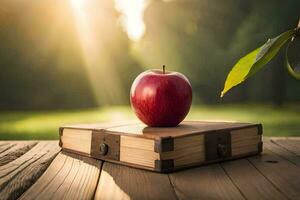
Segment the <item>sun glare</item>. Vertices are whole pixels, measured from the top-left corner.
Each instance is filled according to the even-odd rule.
[[[113,62],[111,60],[110,55],[110,51],[114,51],[115,46],[106,46],[115,43],[109,43],[108,41],[113,41],[115,27],[111,23],[114,19],[107,19],[114,10],[114,6],[121,14],[120,19],[125,30],[131,40],[136,41],[141,38],[145,30],[145,26],[143,22],[143,14],[147,0],[131,0],[130,2],[125,0],[110,0],[111,2],[92,1],[80,0],[69,0],[72,10],[73,18],[80,44],[85,67],[95,96],[99,104],[99,105],[107,100],[116,102],[126,96],[125,91],[121,89],[122,87],[121,79],[116,74],[116,69],[113,67],[105,67],[107,66],[111,66]]]
[[[143,35],[145,31],[145,25],[143,21],[143,16],[146,5],[147,0],[129,0],[131,1],[125,0],[115,0],[115,5],[117,10],[118,10],[122,13],[121,22],[125,29],[128,35],[131,40],[138,41]]]
[[[118,11],[121,12],[121,19],[120,17],[121,24],[124,28],[127,33],[129,38],[134,41],[138,41],[143,35],[145,31],[145,25],[143,21],[143,15],[147,4],[147,0],[130,0],[130,2],[127,0],[114,0],[115,2],[115,6]],[[84,0],[70,0],[72,6],[75,11],[76,9],[76,13],[79,14],[82,12],[82,7],[84,6],[85,2]]]
[[[72,7],[76,9],[76,11],[79,11],[84,4],[84,0],[70,0]]]

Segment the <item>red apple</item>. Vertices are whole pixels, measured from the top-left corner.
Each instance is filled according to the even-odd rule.
[[[182,74],[177,72],[165,71],[165,67],[163,65],[163,70],[149,70],[142,73],[137,76],[132,85],[130,93],[130,97],[131,105],[135,113],[140,120],[149,126],[158,127],[167,127],[176,126],[185,118],[189,111],[191,105],[192,99],[192,90],[191,85],[187,78]]]

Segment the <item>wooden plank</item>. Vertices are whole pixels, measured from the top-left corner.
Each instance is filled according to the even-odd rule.
[[[266,138],[265,140],[264,138],[264,148],[265,148],[282,157],[283,158],[288,160],[298,166],[300,166],[300,157],[284,148],[281,146],[273,142],[270,138]]]
[[[3,153],[13,147],[15,144],[11,142],[12,143],[4,143],[4,144],[0,146],[0,153]]]
[[[290,199],[299,199],[300,193],[300,168],[295,165],[287,160],[280,157],[267,149],[264,149],[262,156],[255,156],[248,159],[266,178],[279,190],[283,193]]]
[[[291,152],[299,156],[300,156],[300,140],[292,139],[293,140],[289,139],[283,139],[275,138],[271,138],[271,141],[281,146]]]
[[[20,157],[12,161],[7,164],[0,167],[0,197],[3,199],[16,199],[33,184],[46,169],[60,149],[57,141],[43,141],[40,142],[27,152]]]
[[[167,174],[161,174],[148,171],[142,170],[105,162],[102,169],[98,185],[95,196],[95,199],[107,200],[116,199],[141,199],[145,200],[150,199],[156,200],[163,199],[168,199],[172,200],[177,198],[170,182]]]
[[[65,153],[61,152],[54,160],[46,171],[41,177],[29,190],[24,193],[20,199],[44,199],[42,200],[51,199],[92,199],[97,185],[98,179],[100,173],[102,162],[94,159],[77,155],[70,153]]]
[[[16,159],[24,154],[28,151],[34,146],[38,143],[37,142],[31,141],[19,141],[12,143],[14,144],[12,147],[1,153],[0,154],[0,166],[4,165]]]
[[[179,199],[188,199],[186,200],[193,199],[245,199],[235,186],[219,164],[215,164],[213,165],[205,166],[169,174],[172,184],[174,188]]]
[[[279,199],[288,199],[284,195],[265,178],[247,159],[243,159],[234,161],[225,162],[221,164],[223,168],[234,183],[239,189],[247,199],[266,199],[266,200],[270,199],[274,200]]]
[[[288,136],[290,137],[286,137],[286,139],[291,140],[300,140],[300,137],[298,136]]]
[[[28,190],[22,195],[20,199],[29,199],[37,197],[43,190],[57,175],[62,169],[63,167],[67,167],[65,165],[67,161],[67,156],[61,153],[59,153],[48,168],[45,172],[41,177],[42,178],[38,179],[36,183]]]

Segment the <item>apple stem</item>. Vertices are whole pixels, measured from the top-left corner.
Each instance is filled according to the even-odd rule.
[[[165,65],[163,65],[163,74],[165,74]]]

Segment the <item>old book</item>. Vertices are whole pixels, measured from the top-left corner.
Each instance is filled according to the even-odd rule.
[[[248,156],[257,154],[262,151],[262,125],[260,124],[229,122],[193,121],[184,121],[179,126],[175,127],[160,128],[148,127],[140,123],[90,124],[86,124],[66,126],[60,128],[60,145],[64,151],[68,151],[91,157],[134,167],[146,169],[159,172],[170,172],[189,167]]]

